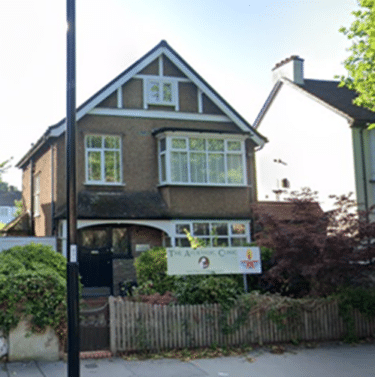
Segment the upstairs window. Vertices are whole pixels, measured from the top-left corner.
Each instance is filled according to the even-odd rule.
[[[40,176],[39,174],[34,177],[34,217],[40,216],[40,195],[41,191],[40,180]]]
[[[172,106],[177,107],[177,84],[175,81],[164,79],[148,79],[146,87],[146,105],[159,105]]]
[[[245,185],[246,180],[245,173],[245,149],[243,140],[230,140],[222,138],[178,137],[166,137],[159,139],[159,175],[160,183],[171,184],[212,185],[216,186],[226,185],[241,186]]]
[[[120,136],[88,135],[85,138],[86,175],[86,182],[90,184],[118,184],[122,183],[121,152],[121,140]]]

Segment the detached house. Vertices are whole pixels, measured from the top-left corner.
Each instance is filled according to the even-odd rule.
[[[250,241],[250,204],[256,199],[254,151],[267,141],[255,130],[188,65],[166,42],[162,41],[155,47],[84,103],[77,110],[77,152],[78,238],[80,274],[85,287],[105,287],[117,295],[120,281],[135,279],[133,258],[149,248],[156,246],[189,246],[184,229],[213,245],[240,246]],[[66,121],[64,120],[50,127],[21,160],[17,166],[23,170],[23,199],[26,209],[30,214],[30,226],[36,236],[57,235],[61,250],[65,253],[66,222],[65,205],[65,135]]]
[[[368,130],[368,125],[375,122],[375,113],[352,104],[357,94],[345,87],[338,87],[339,82],[304,78],[303,59],[293,56],[277,64],[273,69],[274,86],[252,127],[265,134],[269,140],[267,147],[257,153],[257,179],[259,200],[267,200],[271,201],[289,194],[293,190],[300,190],[303,186],[319,192],[319,200],[324,210],[332,209],[332,203],[328,195],[339,195],[356,192],[358,203],[366,209],[375,204],[375,130]]]

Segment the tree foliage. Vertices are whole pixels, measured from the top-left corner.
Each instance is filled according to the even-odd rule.
[[[312,211],[311,203],[316,200],[311,190],[305,189],[301,193],[295,192],[289,200],[294,208],[289,221],[281,221],[269,216],[262,216],[257,220],[262,230],[256,235],[258,244],[269,247],[274,251],[272,265],[262,278],[264,284],[269,290],[287,295],[299,297],[306,295],[324,296],[333,293],[344,285],[353,284],[362,284],[366,282],[365,275],[370,274],[375,270],[375,224],[368,221],[370,215],[357,210],[356,204],[349,194],[336,197],[335,209],[327,213]]]
[[[344,62],[344,66],[348,72],[348,76],[341,76],[341,86],[346,86],[350,89],[355,91],[360,95],[353,101],[356,105],[365,107],[375,112],[375,0],[358,0],[359,10],[352,12],[356,19],[348,28],[344,27],[340,28],[340,32],[344,34],[353,43],[348,50],[352,53]]]

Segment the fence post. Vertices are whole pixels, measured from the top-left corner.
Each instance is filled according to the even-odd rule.
[[[115,304],[115,299],[112,295],[109,298],[109,314],[110,322],[110,349],[113,355],[117,354],[117,350],[116,343],[117,345],[116,332],[116,327],[117,325],[116,320],[116,316],[115,309],[116,311]]]

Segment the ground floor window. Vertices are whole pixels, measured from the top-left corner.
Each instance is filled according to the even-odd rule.
[[[215,221],[176,221],[174,224],[174,233],[171,238],[170,244],[180,247],[190,247],[190,244],[186,234],[187,231],[193,236],[203,241],[207,246],[216,247],[227,247],[244,246],[250,242],[250,229],[249,222],[245,221],[232,221],[219,220]]]

